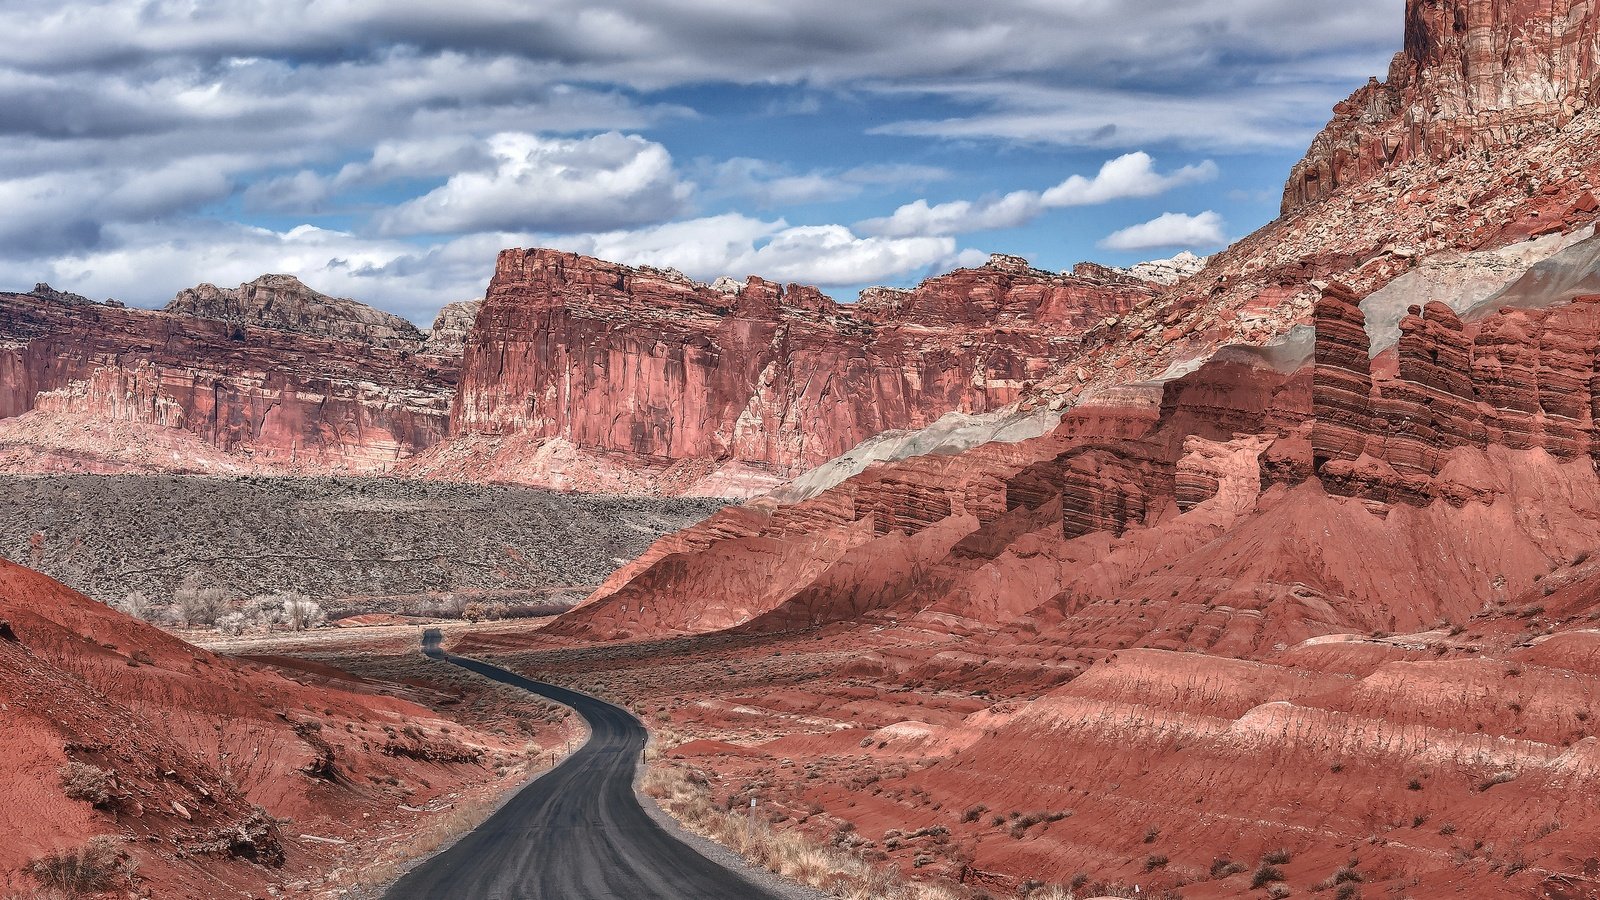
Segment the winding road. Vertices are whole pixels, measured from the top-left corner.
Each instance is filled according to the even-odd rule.
[[[439,630],[425,631],[422,646],[426,655],[571,707],[589,723],[592,737],[561,764],[526,786],[484,823],[448,849],[424,861],[396,882],[386,895],[387,900],[677,900],[778,900],[776,895],[711,860],[672,835],[646,813],[633,789],[636,767],[648,735],[641,722],[625,709],[581,693],[535,681],[494,666],[443,652]]]

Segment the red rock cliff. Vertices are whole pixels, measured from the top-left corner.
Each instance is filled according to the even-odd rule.
[[[1600,9],[1588,2],[1535,2],[1531,0],[1407,0],[1405,47],[1394,59],[1386,82],[1372,81],[1336,107],[1334,119],[1314,141],[1304,161],[1293,169],[1284,193],[1283,209],[1286,213],[1408,160],[1437,161],[1471,151],[1487,153],[1560,128],[1595,101],[1600,72]]]
[[[63,417],[89,425],[89,444],[105,423],[178,429],[246,463],[320,471],[378,471],[442,439],[459,366],[454,359],[384,349],[369,343],[207,318],[102,305],[50,291],[0,295],[0,422],[26,414]],[[77,448],[93,468],[116,468],[127,449],[108,437],[99,445]],[[195,470],[197,459],[153,460],[156,469]]]
[[[518,435],[538,441],[555,441],[641,467],[666,467],[685,460],[741,465],[780,479],[808,469],[887,429],[920,427],[953,410],[979,412],[1004,407],[1078,345],[1081,332],[1151,296],[1151,286],[1130,279],[1063,276],[1032,270],[1023,261],[1000,256],[983,268],[960,270],[931,280],[912,291],[873,291],[856,306],[840,306],[810,287],[778,285],[753,277],[730,293],[696,283],[669,271],[636,269],[548,249],[502,252],[486,301],[466,348],[461,389],[452,410],[452,429],[459,435]]]

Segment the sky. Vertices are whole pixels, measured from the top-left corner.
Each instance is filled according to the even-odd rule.
[[[630,264],[672,266],[699,280],[752,275],[817,285],[843,301],[872,284],[902,286],[1003,251],[1056,271],[1086,259],[1120,266],[1181,251],[1211,253],[1276,217],[1284,178],[1339,99],[1385,69],[1401,42],[1402,0],[736,0],[4,0],[0,32],[12,36],[0,61],[0,289],[26,290],[39,281],[96,298],[154,307],[201,281],[229,287],[268,272],[291,272],[322,292],[359,299],[426,325],[443,303],[482,296],[500,249],[548,245]]]

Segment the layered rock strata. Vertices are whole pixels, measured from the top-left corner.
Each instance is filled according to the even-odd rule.
[[[931,280],[912,291],[877,291],[846,307],[805,286],[782,286],[753,277],[735,290],[709,288],[664,270],[635,269],[548,249],[504,252],[466,350],[461,388],[451,415],[457,437],[517,435],[531,441],[556,442],[638,466],[665,468],[686,460],[747,467],[780,480],[826,461],[885,429],[924,427],[950,411],[983,412],[1007,406],[1073,352],[1083,331],[1113,319],[1153,293],[1151,286],[1120,276],[1104,279],[1043,273],[1009,256]]]
[[[248,466],[295,470],[360,472],[382,470],[440,440],[445,434],[458,371],[456,360],[381,347],[389,338],[373,336],[374,344],[208,317],[132,309],[40,294],[0,294],[0,417],[54,417],[93,426],[98,422],[183,431]],[[74,447],[71,454],[90,471],[206,469],[204,459],[119,460],[129,443],[119,438],[112,444]],[[335,333],[345,330],[313,315],[308,321]],[[53,459],[51,468],[76,467],[69,459]],[[361,322],[348,326],[367,335]]]
[[[1334,119],[1314,141],[1305,160],[1295,167],[1284,192],[1283,211],[1287,212],[1414,159],[1432,162],[1471,152],[1486,156],[1535,134],[1561,128],[1594,103],[1600,74],[1600,10],[1588,3],[1538,3],[1525,0],[1411,0],[1407,5],[1404,49],[1394,57],[1386,81],[1373,80],[1335,108]]]

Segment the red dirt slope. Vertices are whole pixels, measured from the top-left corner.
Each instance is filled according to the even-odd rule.
[[[30,882],[22,870],[38,857],[80,847],[93,835],[111,835],[138,869],[130,889],[156,896],[206,897],[310,888],[329,870],[370,860],[373,842],[427,822],[422,809],[469,782],[494,781],[489,764],[506,743],[442,722],[421,706],[385,697],[304,686],[261,666],[238,662],[201,650],[82,596],[38,573],[0,560],[0,706],[6,721],[0,769],[0,888],[24,890]],[[69,798],[62,776],[73,765],[93,789]]]

